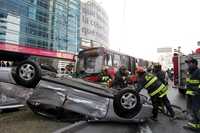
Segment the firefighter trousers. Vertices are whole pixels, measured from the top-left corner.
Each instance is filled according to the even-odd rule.
[[[161,99],[159,96],[152,96],[151,99],[153,107],[153,111],[152,111],[154,119],[155,118],[157,118],[158,114],[159,106],[162,105],[166,107],[166,108],[169,112],[172,118],[173,117],[175,116],[175,112],[173,110],[169,100],[166,94],[165,97],[164,95]]]
[[[188,102],[188,104],[190,104],[189,109],[191,114],[189,115],[191,115],[191,119],[190,122],[196,124],[200,124],[200,95],[193,95],[195,96],[190,96],[190,98],[186,100],[190,100],[186,102]]]

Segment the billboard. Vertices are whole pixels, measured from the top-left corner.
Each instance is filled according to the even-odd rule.
[[[157,53],[172,53],[172,48],[170,47],[165,47],[161,48],[157,48]]]
[[[80,37],[84,39],[91,40],[98,43],[105,45],[109,44],[108,43],[109,30],[108,21],[108,17],[104,10],[98,3],[93,0],[88,0],[90,1],[81,2],[81,9],[80,26]]]

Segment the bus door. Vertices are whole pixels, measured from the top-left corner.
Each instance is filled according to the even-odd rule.
[[[108,74],[112,77],[110,78],[114,79],[116,71],[116,69],[113,64],[113,56],[114,58],[113,53],[106,52],[104,55],[104,66],[108,67]]]

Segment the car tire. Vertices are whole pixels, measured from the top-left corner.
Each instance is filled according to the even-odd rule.
[[[41,78],[41,70],[40,66],[36,63],[33,62],[29,60],[26,60],[21,62],[17,65],[16,70],[16,71],[13,75],[13,77],[17,84],[30,88],[34,88],[39,82]]]
[[[122,90],[121,90],[115,95],[113,103],[114,108],[114,112],[120,117],[128,119],[130,119],[134,117],[140,112],[142,105],[140,102],[140,96],[132,89],[124,89]]]

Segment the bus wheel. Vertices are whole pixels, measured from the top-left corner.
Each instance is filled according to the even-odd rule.
[[[130,119],[132,118],[138,114],[142,106],[142,104],[140,102],[140,98],[138,94],[136,94],[134,90],[130,89],[124,89],[122,90],[121,90],[115,95],[113,104],[115,113],[119,116],[123,118],[127,118]]]
[[[13,77],[17,84],[30,88],[34,88],[39,82],[41,78],[41,69],[39,65],[29,60],[24,60],[26,61],[23,61],[17,65],[16,69],[16,73],[12,75],[14,76]]]

